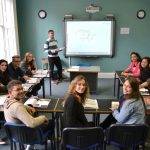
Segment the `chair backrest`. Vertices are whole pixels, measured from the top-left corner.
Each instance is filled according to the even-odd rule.
[[[130,148],[135,149],[137,146],[142,145],[144,146],[145,141],[147,136],[148,130],[148,126],[143,124],[144,125],[129,125],[125,124],[127,125],[113,124],[115,125],[110,126],[107,131],[106,134],[107,132],[106,140],[108,144],[111,144],[121,148]]]
[[[42,131],[40,128],[32,128],[25,126],[27,125],[21,124],[5,123],[5,125],[4,126],[8,137],[11,141],[20,143],[21,144],[41,144],[43,142],[44,138]]]
[[[98,127],[85,127],[83,128],[66,128],[63,130],[62,141],[62,145],[63,149],[67,149],[73,150],[73,149],[77,150],[81,149],[80,150],[84,149],[85,150],[95,149],[96,150],[103,150],[104,142],[104,133],[102,128]]]

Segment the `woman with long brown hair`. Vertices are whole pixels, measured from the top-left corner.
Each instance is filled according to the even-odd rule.
[[[89,94],[89,87],[87,81],[85,77],[81,75],[78,75],[72,80],[69,86],[69,88],[64,102],[64,106],[63,123],[63,127],[84,127],[93,126],[93,123],[87,121],[86,117],[84,113],[84,108],[83,106]]]
[[[110,125],[115,123],[120,124],[144,124],[145,120],[145,108],[144,103],[140,94],[139,89],[139,85],[138,81],[134,78],[132,77],[128,77],[125,81],[123,85],[123,95],[119,101],[119,107],[117,108],[112,108],[112,112],[100,125],[101,127],[105,129],[109,127]]]
[[[142,88],[148,88],[150,91],[150,57],[143,57],[141,63],[141,73],[140,80],[141,82],[139,83],[141,83],[139,87]]]
[[[7,85],[10,80],[8,74],[8,69],[7,71],[8,66],[8,62],[6,60],[2,59],[0,61],[0,94],[5,93],[7,93]]]

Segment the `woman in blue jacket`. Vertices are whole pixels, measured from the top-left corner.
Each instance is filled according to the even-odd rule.
[[[145,118],[145,109],[144,104],[139,91],[139,85],[136,79],[132,77],[128,77],[125,81],[123,85],[123,95],[120,100],[119,103],[120,103],[118,108],[116,109],[117,108],[113,109],[112,107],[112,114],[109,115],[100,125],[101,127],[105,129],[110,126],[110,125],[114,123],[121,124],[144,124]]]

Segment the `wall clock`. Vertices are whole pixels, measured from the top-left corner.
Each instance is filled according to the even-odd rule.
[[[44,10],[39,10],[38,14],[39,18],[43,19],[46,18],[47,14],[48,13]]]
[[[145,18],[146,14],[145,10],[141,10],[143,9],[137,11],[137,16],[140,20],[141,19]]]

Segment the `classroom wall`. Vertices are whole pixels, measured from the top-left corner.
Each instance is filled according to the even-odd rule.
[[[120,70],[126,67],[130,63],[129,54],[132,50],[139,52],[143,56],[150,56],[150,6],[150,0],[92,0],[94,1],[88,0],[16,0],[18,21],[19,39],[21,56],[23,56],[25,52],[29,50],[33,52],[36,57],[38,66],[41,67],[41,57],[47,57],[47,54],[43,52],[43,45],[47,37],[47,31],[50,29],[54,29],[56,38],[59,43],[59,47],[62,47],[64,44],[64,24],[63,20],[64,16],[68,13],[73,15],[75,19],[84,20],[90,20],[89,14],[85,12],[85,8],[93,2],[95,4],[102,7],[102,11],[98,13],[92,15],[92,20],[103,20],[107,14],[111,13],[114,14],[116,21],[116,35],[115,50],[115,54],[113,58],[106,58],[102,57],[98,58],[71,58],[71,64],[76,65],[80,63],[92,65],[100,65],[101,71],[106,72],[111,72],[115,70]],[[146,17],[141,20],[136,17],[136,14],[139,9],[144,9],[146,12]],[[69,63],[69,59],[64,56],[63,52],[61,52],[60,56],[64,67],[68,67]],[[47,17],[44,19],[40,19],[38,16],[38,10],[44,9],[47,13]],[[120,27],[126,27],[130,28],[130,33],[127,35],[120,34]]]

